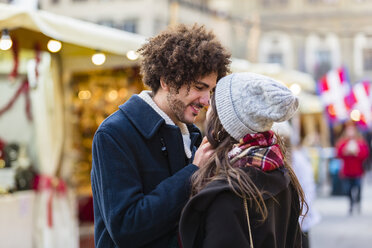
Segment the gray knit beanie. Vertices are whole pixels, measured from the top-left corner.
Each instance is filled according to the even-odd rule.
[[[257,74],[245,72],[246,73],[233,73],[219,80],[216,87],[215,96],[217,113],[222,125],[225,129],[234,139],[239,140],[249,133],[253,133],[262,132],[270,130],[274,122],[281,122],[290,119],[296,111],[299,105],[298,100],[287,87],[271,78]]]

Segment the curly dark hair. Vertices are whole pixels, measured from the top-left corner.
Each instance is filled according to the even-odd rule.
[[[183,85],[187,85],[189,90],[192,83],[196,81],[201,77],[206,76],[212,73],[217,73],[217,80],[226,75],[229,71],[230,57],[230,53],[226,51],[211,31],[207,32],[204,26],[194,25],[189,27],[183,24],[173,27],[148,40],[138,51],[142,55],[141,72],[145,84],[151,88],[155,94],[160,86],[160,77],[169,86],[175,88],[177,92]]]

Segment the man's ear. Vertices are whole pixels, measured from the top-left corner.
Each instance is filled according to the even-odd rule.
[[[170,88],[169,85],[167,85],[162,77],[160,79],[160,86],[163,90],[168,91],[169,91]]]

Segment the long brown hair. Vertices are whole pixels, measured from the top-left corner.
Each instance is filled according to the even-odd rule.
[[[260,191],[253,182],[248,174],[241,169],[232,167],[232,166],[229,160],[228,153],[237,142],[236,140],[229,135],[223,127],[218,117],[215,105],[215,98],[213,94],[211,97],[211,106],[212,110],[209,114],[206,127],[206,136],[210,144],[215,150],[210,160],[193,175],[191,179],[192,183],[192,195],[195,195],[208,185],[211,181],[222,180],[227,182],[235,194],[243,198],[245,197],[255,203],[258,207],[258,212],[261,214],[263,222],[267,217],[268,213],[266,205],[262,196],[264,192]],[[291,182],[295,190],[299,197],[300,214],[305,204],[307,207],[303,191],[293,170],[289,165],[287,158],[286,150],[284,144],[279,135],[276,135],[280,148],[285,158],[284,161],[284,165],[289,173]]]

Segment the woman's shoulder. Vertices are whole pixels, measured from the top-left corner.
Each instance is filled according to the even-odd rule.
[[[185,209],[202,212],[207,210],[212,205],[216,204],[216,202],[230,201],[233,199],[239,199],[239,196],[234,193],[230,185],[226,181],[222,180],[216,180],[207,184],[205,188],[204,188],[198,193],[192,197],[190,199],[186,204]]]
[[[279,193],[283,190],[288,189],[291,181],[290,176],[288,170],[284,167],[269,171],[264,171],[254,167],[247,167],[242,169],[250,178],[256,187],[262,192],[267,192],[263,195],[264,199],[277,195]]]

